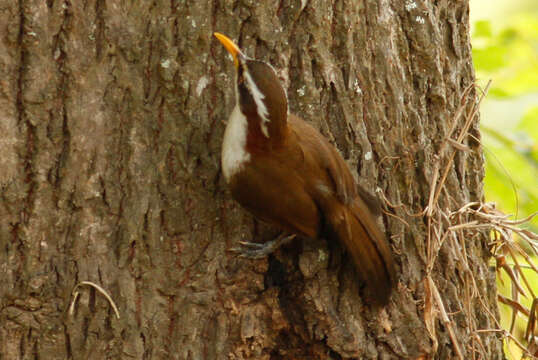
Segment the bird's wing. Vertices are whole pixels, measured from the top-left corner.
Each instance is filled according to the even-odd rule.
[[[393,257],[385,235],[376,222],[376,218],[379,213],[379,205],[373,196],[358,188],[346,163],[338,152],[319,132],[299,118],[293,117],[290,122],[290,127],[295,136],[299,138],[297,142],[303,149],[306,172],[317,175],[311,180],[311,196],[320,209],[325,223],[325,233],[326,237],[340,241],[351,255],[361,278],[367,285],[369,298],[378,304],[385,305],[388,301],[395,279],[395,267]]]

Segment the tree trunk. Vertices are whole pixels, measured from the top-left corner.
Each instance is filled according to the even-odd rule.
[[[494,331],[497,317],[495,275],[488,267],[488,234],[450,231],[455,211],[468,202],[482,200],[483,161],[476,117],[472,117],[475,89],[465,92],[474,81],[470,47],[468,1],[287,1],[240,1],[0,0],[0,132],[0,297],[0,358],[7,359],[365,359],[428,358],[503,359],[501,341]],[[272,63],[286,87],[292,111],[318,127],[342,152],[363,186],[383,200],[386,211],[383,222],[398,263],[399,283],[386,310],[376,310],[363,303],[350,260],[339,246],[322,240],[298,239],[265,260],[246,260],[228,251],[240,240],[268,240],[279,231],[256,221],[231,198],[220,172],[220,148],[225,122],[234,105],[233,66],[224,48],[211,35],[216,30],[235,39],[248,55]],[[473,120],[462,151],[447,144],[447,136],[456,139],[468,117]],[[103,288],[120,311],[117,319],[111,302],[88,281]],[[432,189],[439,193],[426,213]]]

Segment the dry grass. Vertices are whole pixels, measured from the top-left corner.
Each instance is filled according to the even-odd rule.
[[[424,315],[428,330],[436,348],[438,343],[435,331],[434,320],[439,317],[447,329],[458,359],[463,360],[464,358],[458,339],[454,331],[450,317],[446,312],[443,300],[431,275],[441,247],[447,239],[452,239],[454,252],[463,265],[465,271],[463,281],[465,285],[464,290],[464,311],[466,315],[468,330],[474,335],[476,330],[472,310],[472,300],[479,294],[473,274],[468,263],[465,238],[462,229],[453,229],[454,225],[461,223],[461,217],[454,217],[449,209],[442,209],[439,204],[439,197],[444,187],[447,176],[452,166],[457,151],[466,151],[467,147],[463,143],[467,138],[471,124],[476,118],[481,103],[490,85],[489,82],[486,89],[477,100],[473,94],[474,86],[469,86],[464,92],[450,130],[446,137],[436,158],[432,180],[430,184],[430,194],[428,204],[423,213],[427,221],[427,237],[426,252],[427,256],[425,286],[425,307]],[[485,350],[478,336],[471,336],[471,352],[474,359],[477,352],[485,355]],[[462,117],[465,121],[459,133],[454,140],[454,135]],[[445,163],[442,173],[440,165]]]
[[[79,288],[84,285],[89,286],[94,288],[104,296],[108,301],[112,307],[118,320],[120,318],[120,314],[118,309],[115,303],[112,298],[105,289],[95,283],[88,281],[82,281],[75,286],[72,292],[72,300],[70,304],[69,311],[69,315],[73,315],[74,313],[76,303],[80,294]]]
[[[435,321],[440,320],[448,332],[457,358],[462,359],[487,359],[487,353],[479,335],[486,332],[496,332],[502,334],[506,341],[513,341],[528,359],[538,355],[538,337],[534,338],[534,330],[537,326],[538,301],[522,269],[531,269],[538,274],[538,269],[533,263],[531,258],[514,238],[514,234],[538,256],[538,235],[521,227],[536,214],[521,220],[510,220],[510,216],[499,212],[492,203],[471,202],[458,209],[445,188],[445,182],[452,167],[457,152],[470,150],[464,143],[469,136],[478,141],[468,132],[478,113],[479,107],[489,88],[490,82],[477,98],[475,90],[482,90],[474,85],[468,87],[464,92],[450,130],[437,155],[431,182],[428,206],[420,213],[407,215],[424,217],[427,225],[426,262],[426,273],[424,281],[425,296],[424,303],[424,320],[432,341],[435,354],[438,344]],[[492,255],[496,260],[496,272],[506,271],[513,286],[512,298],[508,298],[498,295],[498,301],[508,305],[513,309],[511,329],[502,329],[495,312],[488,307],[488,303],[479,290],[475,278],[476,274],[471,270],[467,248],[472,244],[468,239],[483,238],[483,233],[490,233],[492,241],[489,245]],[[449,315],[432,273],[442,245],[448,246],[457,259],[464,273],[460,275],[463,285],[462,310],[465,316],[469,340],[467,346],[467,351],[463,351],[454,329],[452,318],[454,314]],[[478,329],[476,325],[476,311],[472,304],[478,304],[497,327],[491,329]],[[517,339],[514,333],[514,320],[519,313],[529,319],[525,339]],[[520,295],[530,297],[535,300],[530,310],[521,304]],[[401,206],[392,204],[385,198],[386,204],[393,208]],[[439,199],[442,194],[445,195],[441,206]],[[457,134],[458,125],[464,122]],[[391,214],[405,223],[403,219]],[[526,264],[520,264],[522,258]],[[464,353],[470,354],[465,358]],[[509,262],[515,264],[510,267]]]
[[[538,305],[538,300],[523,269],[530,269],[538,274],[538,269],[527,252],[521,247],[525,243],[532,251],[534,255],[538,255],[538,235],[520,226],[531,220],[538,212],[522,220],[510,220],[510,216],[503,213],[496,209],[494,204],[488,203],[483,204],[477,203],[469,203],[455,213],[469,216],[477,220],[456,225],[452,229],[465,230],[486,229],[490,231],[491,237],[490,247],[495,261],[496,270],[499,275],[503,271],[507,274],[512,286],[512,297],[508,298],[498,294],[497,298],[499,302],[512,307],[512,320],[509,329],[501,329],[499,322],[495,319],[498,329],[495,331],[501,331],[507,341],[513,341],[522,351],[525,357],[536,359],[537,351],[537,343],[533,333],[536,326],[536,312]],[[527,330],[524,339],[518,339],[514,334],[515,320],[519,313],[527,319]],[[520,295],[534,300],[530,311],[521,302]],[[521,258],[524,260],[525,264],[521,264]]]

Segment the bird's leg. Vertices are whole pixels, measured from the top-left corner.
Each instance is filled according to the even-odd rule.
[[[282,245],[287,243],[294,239],[297,236],[295,234],[289,235],[282,233],[276,238],[270,241],[263,243],[258,243],[242,241],[239,241],[240,246],[230,249],[230,251],[237,253],[242,257],[253,259],[259,259],[263,258],[267,256],[276,250]]]

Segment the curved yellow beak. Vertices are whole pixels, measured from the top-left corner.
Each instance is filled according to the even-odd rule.
[[[239,66],[239,60],[238,56],[243,57],[245,56],[243,54],[237,45],[234,42],[224,35],[220,33],[216,32],[214,32],[214,36],[221,42],[226,49],[232,56],[233,57],[236,68]]]

